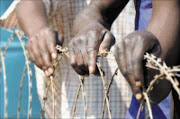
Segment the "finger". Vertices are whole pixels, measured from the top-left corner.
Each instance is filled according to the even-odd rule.
[[[33,44],[29,43],[29,42],[28,40],[27,46],[27,50],[30,57],[33,62],[34,62],[35,58],[32,52],[32,50],[31,45]]]
[[[49,33],[49,34],[46,39],[47,46],[50,53],[52,59],[56,59],[57,57],[57,52],[55,46],[56,48],[56,38],[54,33]]]
[[[75,56],[77,57],[75,58],[79,60],[76,60],[78,69],[80,70],[81,74],[87,75],[89,75],[89,72],[88,67],[85,63],[84,58],[82,54],[81,50],[77,51],[74,52],[76,52]],[[85,73],[86,74],[84,74],[84,73]]]
[[[88,56],[88,61],[89,73],[94,74],[95,73],[97,69],[96,68],[96,63],[97,55],[97,51],[96,51],[92,48],[88,48],[87,52]]]
[[[40,51],[39,51],[41,54],[41,56],[43,60],[43,65],[48,68],[52,67],[52,64],[50,60],[50,56],[46,43],[44,39],[39,40],[41,39],[38,40],[38,44]]]
[[[42,42],[40,43],[39,41],[39,46],[41,54],[41,55],[43,62],[43,67],[46,67],[47,70],[45,71],[47,71],[49,75],[48,76],[52,74],[53,74],[54,70],[52,64],[52,62],[50,60],[50,52],[49,54],[48,49],[46,43],[47,42]]]
[[[92,34],[87,40],[86,48],[86,52],[88,59],[88,66],[89,72],[90,74],[94,74],[96,71],[97,70],[96,65],[97,57],[99,49],[100,42],[99,41],[99,36],[96,34]]]
[[[126,64],[127,62],[126,67],[126,71],[125,76],[128,81],[130,84],[133,92],[137,100],[141,100],[142,98],[142,92],[140,86],[141,88],[141,80],[137,81],[136,76],[135,78],[133,67],[133,63],[132,61],[134,57],[132,57],[133,48],[134,48],[132,44],[133,44],[131,41],[131,45],[128,39],[126,41],[125,39],[125,44],[127,45],[123,46],[126,48],[124,48],[125,52]]]
[[[143,61],[144,53],[144,49],[139,47],[135,47],[135,48],[132,55],[133,57],[132,63],[134,78],[135,76],[136,86],[140,87],[143,86],[144,86],[144,77],[143,73],[144,75],[143,68]]]
[[[99,50],[100,53],[107,50],[109,51],[112,45],[113,46],[115,43],[115,38],[112,33],[108,31],[108,33],[107,31],[103,39],[103,40],[100,45]],[[103,54],[106,55],[108,54]]]
[[[62,36],[57,32],[56,33],[56,44],[62,46],[64,40]]]
[[[42,69],[43,65],[43,59],[41,57],[41,53],[40,55],[38,44],[37,46],[36,42],[34,42],[32,48],[32,52],[35,58],[33,59],[35,59],[34,62],[38,67]]]
[[[69,48],[69,49],[70,63],[73,69],[80,75],[84,75],[87,73],[83,72],[79,67],[78,68],[77,61],[75,53],[75,50],[74,52],[73,48]],[[71,47],[70,45],[69,47]]]
[[[140,88],[134,85],[132,85],[131,88],[133,92],[133,93],[135,96],[137,100],[141,101],[143,98],[143,96],[141,90],[139,89]]]
[[[126,63],[127,65],[126,59],[124,43],[125,42],[121,41],[115,46],[115,50],[114,54],[116,61],[118,65],[118,67],[123,75],[125,76],[126,72]]]
[[[132,71],[132,64],[128,64],[128,62],[131,62],[131,55],[129,51],[129,53],[125,50],[126,48],[124,41],[119,42],[121,43],[117,43],[119,44],[115,46],[116,50],[115,48],[115,57],[118,64],[118,66],[122,74],[126,79],[129,83],[134,94],[137,98],[139,101],[142,97],[142,96],[140,88],[139,88],[135,86],[135,82],[134,77]]]
[[[127,39],[125,40],[126,44],[126,48],[127,46],[126,51],[127,63],[128,63],[127,67],[128,71],[130,71],[133,75],[133,77],[135,81],[135,86],[140,87],[142,86],[143,76],[142,77],[143,73],[143,71],[140,75],[139,73],[137,78],[137,73],[135,68],[133,67],[134,65],[134,60],[136,60],[136,57],[133,56],[133,53],[139,54],[138,53],[141,51],[137,52],[138,51],[134,52],[136,50],[135,48],[141,49],[138,47],[137,48],[137,43],[135,38],[132,39],[131,40]],[[142,63],[137,64],[142,66]]]

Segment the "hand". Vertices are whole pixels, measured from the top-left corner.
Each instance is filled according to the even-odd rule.
[[[161,48],[160,44],[155,36],[151,33],[147,31],[135,31],[127,36],[119,43],[115,46],[115,57],[118,64],[118,66],[122,73],[129,83],[135,96],[138,100],[141,100],[142,98],[142,92],[141,90],[145,82],[144,81],[144,73],[145,69],[143,69],[143,63],[144,55],[147,51],[148,52],[151,54],[153,54],[158,57],[161,55]],[[151,74],[153,73],[149,74],[147,75],[153,75]]]
[[[52,74],[54,72],[53,69],[52,61],[56,59],[57,57],[57,52],[55,48],[57,43],[60,45],[62,45],[63,42],[62,37],[60,37],[56,31],[51,30],[51,29],[46,27],[46,28],[41,29],[37,34],[29,38],[27,44],[27,49],[30,56],[30,57],[35,64],[36,65],[43,70],[44,70],[46,76],[48,76]]]
[[[69,44],[70,60],[71,65],[78,74],[83,75],[89,75],[89,73],[94,74],[96,74],[97,70],[96,63],[98,53],[107,49],[110,50],[111,46],[114,45],[115,41],[115,39],[111,32],[99,23],[97,22],[93,22],[88,24],[79,32],[74,38],[73,38]]]

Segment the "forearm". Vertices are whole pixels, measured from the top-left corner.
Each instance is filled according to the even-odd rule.
[[[37,32],[41,29],[45,27],[48,27],[47,18],[46,10],[45,9],[44,4],[41,0],[35,1],[36,0],[31,1],[23,0],[17,5],[16,11],[18,19],[19,24],[21,28],[25,33],[26,34],[29,36],[35,35],[33,34]]]
[[[179,6],[178,0],[168,0],[164,1],[160,0],[154,0],[153,3],[153,12],[152,17],[149,24],[147,28],[147,30],[151,32],[156,36],[160,43],[162,49],[161,58],[165,61],[168,66],[174,66],[179,64],[180,60],[180,46],[179,48],[180,43],[179,34],[180,30],[179,25],[180,27],[180,20],[179,22],[180,17]],[[150,92],[150,96],[153,103],[155,104],[159,102],[167,96],[171,90],[171,84],[168,80],[164,79],[165,80],[162,80],[154,86],[153,90]]]
[[[180,44],[180,40],[179,40],[180,27],[180,9],[179,9],[179,3],[178,3],[178,0],[171,0],[171,1],[168,0],[167,1],[155,0],[153,1],[153,14],[152,14],[152,17],[149,24],[147,28],[148,31],[152,32],[158,38],[159,42],[160,42],[162,49],[162,55],[161,56],[165,60],[168,61],[170,65],[176,65],[171,63],[171,62],[174,62],[174,63],[177,62],[178,54],[180,54],[180,53],[178,53],[180,49],[178,48]],[[175,53],[176,54],[175,56],[177,57],[173,57],[173,59],[172,59],[172,57],[171,58],[168,58],[170,55],[172,55],[172,53]],[[169,61],[167,60],[167,58],[169,59]],[[170,60],[174,60],[174,61],[170,61]]]
[[[81,29],[87,24],[93,22],[98,22],[102,24],[105,28],[110,29],[111,26],[113,22],[117,17],[122,10],[128,2],[130,0],[92,0],[90,4],[78,15],[77,16],[74,23],[74,31],[75,33],[79,31]]]

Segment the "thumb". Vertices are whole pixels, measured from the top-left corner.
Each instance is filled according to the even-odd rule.
[[[62,46],[64,40],[62,36],[63,35],[60,35],[57,31],[56,33],[56,44]]]
[[[105,35],[101,43],[99,48],[99,52],[102,53],[107,50],[109,51],[112,45],[113,46],[115,43],[115,38],[112,33],[108,31]],[[105,56],[108,54],[103,54],[101,55]]]

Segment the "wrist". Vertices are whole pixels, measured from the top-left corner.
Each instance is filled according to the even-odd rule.
[[[19,17],[18,18],[19,25],[20,27],[28,37],[29,37],[41,30],[41,29],[49,27],[48,26],[47,20],[39,16],[40,17],[37,17],[33,19],[27,19]]]
[[[76,34],[83,29],[83,27],[87,26],[87,24],[96,23],[98,23],[104,26],[105,28],[110,29],[110,27],[111,25],[107,23],[103,16],[102,15],[100,10],[94,5],[90,5],[81,12],[77,15],[74,21],[73,28],[74,33]]]

